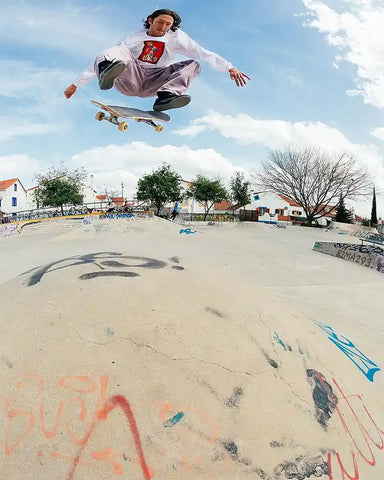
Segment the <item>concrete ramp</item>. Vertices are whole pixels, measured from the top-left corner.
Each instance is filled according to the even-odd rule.
[[[343,479],[380,480],[384,477],[383,338],[383,277],[376,272],[311,251],[314,241],[336,241],[337,233],[301,228],[280,229],[264,225],[244,225],[184,226],[161,219],[91,219],[61,230],[60,223],[0,239],[0,259],[4,266],[0,288],[0,333],[3,340],[0,359],[0,470],[4,479],[96,480],[131,479],[259,479],[266,480]]]

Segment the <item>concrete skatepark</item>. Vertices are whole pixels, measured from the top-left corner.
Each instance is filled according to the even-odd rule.
[[[0,358],[0,478],[16,480],[150,479],[241,479],[283,480],[287,479],[378,480],[384,479],[384,348],[384,277],[377,270],[312,250],[316,242],[339,242],[355,244],[357,239],[347,231],[289,227],[284,229],[262,224],[181,225],[157,218],[56,219],[28,225],[0,239],[0,328],[2,343]]]

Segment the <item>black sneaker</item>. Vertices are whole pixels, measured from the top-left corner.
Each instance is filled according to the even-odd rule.
[[[176,95],[169,92],[159,92],[158,97],[155,102],[153,106],[153,111],[161,111],[183,107],[190,103],[191,99],[190,95]]]
[[[115,61],[103,60],[97,65],[98,69],[99,86],[101,90],[107,90],[112,88],[114,83],[115,78],[123,72],[125,68],[124,62],[120,61]]]

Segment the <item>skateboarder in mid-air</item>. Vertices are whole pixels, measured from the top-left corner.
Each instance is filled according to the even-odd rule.
[[[68,99],[75,93],[78,88],[97,76],[101,90],[107,90],[113,87],[126,96],[149,97],[158,96],[153,106],[154,111],[161,111],[185,106],[190,102],[191,98],[186,92],[191,82],[200,72],[200,66],[197,60],[202,60],[218,71],[228,71],[231,79],[235,81],[236,85],[243,87],[249,77],[237,69],[229,62],[215,53],[207,50],[199,45],[180,29],[181,19],[176,12],[166,9],[160,9],[149,15],[144,23],[144,29],[129,35],[117,46],[107,49],[65,90],[64,94]],[[189,58],[172,64],[174,57],[179,54]]]

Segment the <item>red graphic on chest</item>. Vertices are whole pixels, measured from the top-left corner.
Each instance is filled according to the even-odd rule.
[[[164,42],[152,41],[145,41],[144,44],[143,50],[138,60],[145,62],[153,64],[157,64],[163,54],[165,45]]]

